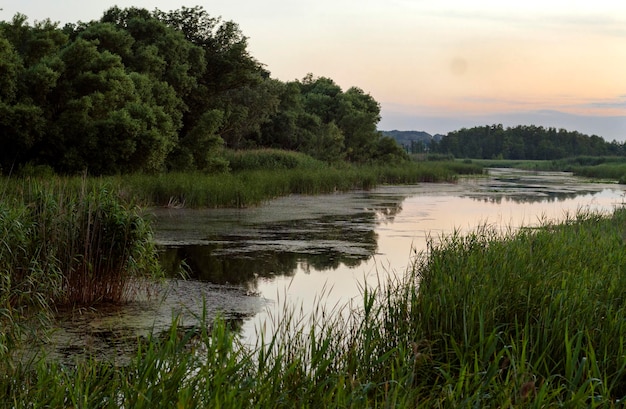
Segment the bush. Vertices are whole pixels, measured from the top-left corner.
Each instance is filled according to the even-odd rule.
[[[323,162],[317,160],[306,154],[291,151],[287,151],[275,149],[260,149],[256,150],[227,151],[225,157],[232,171],[255,170],[274,170],[285,169],[308,168],[316,168],[325,166]]]

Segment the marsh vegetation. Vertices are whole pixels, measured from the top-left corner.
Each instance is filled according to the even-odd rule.
[[[7,402],[30,402],[57,407],[82,404],[86,407],[170,407],[174,405],[212,407],[375,406],[476,407],[542,407],[547,406],[584,407],[618,407],[626,391],[626,364],[624,360],[623,287],[624,244],[626,211],[620,210],[609,216],[577,213],[558,225],[547,221],[541,227],[506,233],[485,225],[466,235],[456,234],[431,242],[426,252],[416,255],[414,266],[406,276],[383,287],[363,286],[361,301],[342,314],[320,303],[309,320],[286,304],[285,313],[254,346],[243,345],[222,319],[210,324],[199,319],[196,329],[178,329],[175,321],[168,335],[140,341],[135,357],[122,368],[97,359],[68,367],[52,362],[9,364],[9,356],[3,356],[6,370],[0,380]]]
[[[136,337],[135,352],[123,363],[95,357],[70,363],[22,354],[26,333],[17,326],[4,326],[1,385],[4,401],[10,405],[108,407],[205,407],[382,406],[469,407],[618,406],[626,391],[621,295],[626,212],[620,209],[609,215],[579,212],[558,223],[546,220],[538,227],[507,230],[486,224],[473,231],[431,238],[425,251],[416,254],[410,271],[380,286],[375,280],[361,286],[361,296],[350,305],[326,304],[322,293],[310,317],[286,302],[254,344],[245,343],[226,319],[198,315],[195,326],[181,325],[175,317],[168,332]],[[6,199],[23,218],[3,226],[7,239],[4,246],[14,255],[31,246],[11,235],[11,224],[34,228],[19,231],[46,236],[45,246],[33,253],[59,251],[46,260],[63,259],[53,236],[71,245],[69,231],[83,238],[69,264],[55,267],[59,275],[31,276],[29,284],[46,277],[51,281],[27,291],[14,289],[22,301],[47,300],[40,308],[68,303],[61,272],[80,270],[86,243],[103,243],[99,247],[110,252],[114,243],[94,239],[109,231],[117,237],[140,237],[134,248],[141,253],[125,253],[105,265],[123,265],[131,277],[153,272],[152,241],[139,232],[149,232],[132,207],[102,188],[94,190],[81,183],[78,191],[57,182],[49,185],[15,180],[5,187]],[[5,308],[17,324],[17,304],[7,295]],[[108,226],[100,234],[88,235],[82,225],[94,226]],[[32,316],[24,317],[22,329],[33,328]],[[34,275],[40,259],[31,255],[30,267]],[[68,218],[36,216],[54,212]],[[101,295],[90,302],[108,299]]]
[[[357,303],[341,305],[319,301],[309,316],[288,303],[252,345],[241,340],[229,319],[208,317],[206,303],[191,327],[174,315],[168,331],[136,336],[129,359],[122,362],[94,356],[69,362],[54,359],[45,348],[51,316],[65,306],[79,313],[128,302],[161,272],[153,231],[140,206],[218,208],[246,208],[289,194],[311,195],[401,183],[455,182],[460,174],[482,174],[484,164],[474,158],[555,159],[530,165],[537,169],[568,170],[588,177],[626,180],[622,159],[565,158],[570,155],[624,155],[624,146],[574,132],[530,126],[507,129],[494,125],[449,133],[430,149],[430,161],[410,161],[405,149],[377,130],[381,105],[358,86],[342,90],[332,79],[309,74],[291,83],[277,80],[247,51],[247,40],[236,23],[212,17],[200,7],[168,11],[113,7],[98,20],[61,27],[48,20],[29,25],[24,14],[0,23],[0,84],[1,183],[0,222],[0,405],[11,407],[482,407],[609,407],[622,405],[626,392],[623,298],[626,212],[618,208],[612,215],[578,212],[559,224],[546,220],[542,226],[502,232],[485,225],[468,234],[457,233],[428,242],[407,273],[382,285],[363,284]],[[372,231],[362,241],[369,252],[376,244]],[[287,257],[283,265],[292,265],[297,257]]]

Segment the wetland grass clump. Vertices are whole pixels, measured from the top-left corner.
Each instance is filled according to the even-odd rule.
[[[411,305],[410,320],[417,323],[415,336],[430,346],[431,358],[438,366],[433,397],[454,406],[504,407],[519,405],[524,406],[609,407],[621,405],[626,394],[626,333],[624,293],[626,286],[625,264],[626,210],[618,208],[611,218],[589,213],[580,213],[559,224],[546,224],[538,229],[524,229],[506,237],[486,226],[467,236],[452,235],[433,247],[418,269],[419,295]]]
[[[3,199],[0,203],[0,402],[18,407],[30,400],[4,399],[6,395],[26,393],[29,399],[35,394],[44,407],[49,393],[54,393],[47,382],[56,382],[65,375],[62,371],[51,377],[47,362],[40,362],[38,347],[45,338],[52,313],[58,306],[95,306],[100,303],[119,303],[127,300],[147,282],[142,277],[158,275],[160,271],[157,254],[150,227],[139,214],[135,206],[124,203],[105,186],[89,188],[85,182],[79,190],[71,183],[54,178],[45,182],[29,180],[5,180],[2,187]],[[86,367],[86,374],[94,377],[96,372]],[[40,379],[39,369],[47,373]]]
[[[11,304],[22,305],[35,301],[40,303],[78,305],[91,305],[101,302],[122,302],[131,295],[136,278],[159,272],[158,261],[150,227],[139,214],[138,208],[131,204],[125,204],[107,187],[76,189],[68,186],[60,180],[56,179],[48,183],[26,180],[21,183],[16,182],[0,204],[0,261],[4,286],[2,294],[10,294]]]

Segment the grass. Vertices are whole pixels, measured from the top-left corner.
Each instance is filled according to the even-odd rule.
[[[472,160],[472,162],[487,167],[492,167],[517,168],[529,170],[544,171],[566,171],[571,172],[576,176],[586,177],[591,179],[617,181],[622,184],[626,183],[626,158],[622,157],[602,157],[578,156],[557,160],[532,161],[500,160]]]
[[[179,329],[175,318],[169,333],[137,340],[137,353],[126,366],[94,359],[68,365],[42,358],[28,359],[18,354],[26,340],[42,336],[37,329],[46,324],[28,311],[81,299],[84,288],[97,295],[90,302],[108,300],[111,293],[124,294],[116,272],[142,274],[155,267],[148,226],[118,194],[154,201],[154,185],[141,192],[146,175],[120,183],[117,178],[82,181],[51,178],[48,182],[16,180],[7,181],[0,209],[0,326],[0,407],[247,407],[251,408],[332,407],[374,408],[379,407],[622,407],[626,396],[626,304],[623,291],[626,286],[626,209],[618,209],[610,216],[580,212],[557,224],[546,221],[542,227],[507,231],[484,225],[470,234],[433,238],[426,253],[416,254],[412,270],[385,285],[364,286],[359,305],[325,307],[323,298],[311,317],[302,316],[296,306],[287,306],[255,346],[245,345],[221,318],[212,323],[199,316],[196,329]],[[313,171],[274,172],[262,169],[243,171],[216,177],[205,175],[151,176],[164,186],[163,201],[180,185],[186,186],[174,200],[207,205],[207,189],[218,183],[234,186],[256,188],[261,198],[278,185],[276,192],[312,193],[357,184],[364,188],[384,179],[390,183],[455,174],[444,161],[423,166],[323,169],[321,178]],[[242,196],[234,205],[243,205],[254,196]],[[457,162],[454,166],[472,168],[472,163]],[[113,284],[101,284],[111,277]]]
[[[254,206],[271,199],[292,194],[304,194],[311,195],[359,189],[370,189],[383,184],[411,184],[423,182],[456,182],[458,175],[482,173],[483,167],[476,163],[447,160],[413,162],[409,161],[382,165],[356,165],[345,163],[330,165],[302,153],[268,149],[240,151],[227,151],[225,156],[230,164],[230,172],[211,174],[197,172],[174,172],[159,174],[136,174],[88,178],[55,176],[46,168],[40,171],[31,167],[22,172],[26,180],[43,180],[64,185],[68,191],[78,192],[82,189],[92,190],[106,187],[126,202],[132,202],[147,206],[190,207],[231,207],[238,208]],[[9,195],[18,194],[23,190],[21,178],[4,178],[4,191]]]
[[[455,182],[459,173],[482,172],[482,168],[449,162],[408,163],[386,166],[357,166],[353,165],[312,167],[298,167],[290,169],[253,169],[215,175],[180,173],[171,173],[160,175],[129,175],[106,180],[119,188],[122,194],[148,205],[200,207],[243,207],[254,206],[273,198],[293,194],[304,194],[311,195],[358,189],[370,189],[382,184],[408,184],[424,182]]]
[[[30,180],[11,181],[9,185],[2,186],[3,199],[0,203],[0,371],[14,368],[16,351],[23,350],[44,335],[49,316],[54,309],[62,305],[79,306],[92,306],[102,303],[119,303],[130,299],[141,287],[140,277],[152,276],[159,273],[158,259],[150,228],[139,214],[139,208],[123,203],[107,188],[89,189],[84,185],[78,189],[54,179],[48,183]]]
[[[11,368],[0,375],[0,390],[7,406],[92,407],[360,407],[622,407],[626,391],[626,304],[624,300],[626,253],[626,210],[620,208],[608,217],[586,212],[573,215],[560,224],[545,222],[541,228],[523,229],[514,232],[483,226],[468,235],[455,234],[431,240],[427,253],[416,254],[414,269],[386,285],[363,286],[361,305],[325,309],[322,299],[310,318],[301,316],[294,306],[284,306],[284,312],[256,346],[244,346],[222,320],[209,324],[200,316],[197,329],[182,331],[174,324],[167,335],[139,341],[136,357],[124,368],[100,361],[83,362],[71,367],[45,361]]]

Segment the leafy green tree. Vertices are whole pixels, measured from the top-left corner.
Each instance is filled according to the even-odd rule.
[[[58,63],[53,56],[66,39],[55,26],[48,20],[38,23],[33,27],[28,26],[26,16],[18,13],[10,23],[0,22],[0,142],[3,147],[0,154],[0,163],[5,173],[25,162],[36,159],[32,152],[33,147],[43,138],[46,127],[45,111],[47,94],[54,85],[58,75]]]
[[[388,164],[397,162],[399,160],[408,160],[409,158],[404,148],[397,144],[393,138],[386,136],[384,136],[378,139],[376,148],[372,159],[377,162],[382,163]]]
[[[4,22],[0,23],[5,38],[9,40],[17,51],[26,67],[33,65],[40,61],[43,57],[55,54],[68,43],[68,36],[59,29],[57,24],[52,22],[48,19],[37,22],[32,27],[27,23],[28,19],[25,15],[19,13],[15,15],[10,23]]]
[[[20,93],[23,88],[21,81],[25,70],[22,59],[11,42],[5,36],[5,31],[10,31],[6,24],[0,27],[0,147],[0,171],[9,172],[16,166],[29,159],[29,151],[38,140],[42,137],[45,126],[42,109]]]
[[[125,64],[132,61],[135,57],[135,40],[129,32],[119,27],[111,22],[91,22],[78,27],[73,30],[76,36],[91,42],[96,45],[99,51],[108,51],[119,56]],[[161,61],[159,64],[163,64]]]
[[[240,148],[251,145],[259,138],[261,127],[277,109],[279,102],[277,93],[281,90],[269,78],[269,73],[248,53],[247,40],[236,23],[229,21],[224,22],[219,18],[212,17],[200,6],[192,8],[184,8],[166,13],[157,11],[154,15],[169,26],[179,30],[190,43],[202,49],[206,68],[199,73],[194,91],[184,97],[188,110],[185,114],[182,139],[195,128],[207,111],[221,110],[222,114],[221,126],[218,132],[229,148]]]
[[[54,115],[46,151],[49,155],[48,160],[61,170],[67,172],[75,172],[85,170],[98,174],[137,171],[156,171],[162,168],[166,156],[173,147],[176,140],[176,128],[171,119],[156,103],[151,104],[140,96],[142,87],[147,85],[140,74],[129,75],[125,70],[120,57],[107,51],[99,51],[96,44],[78,37],[73,43],[63,50],[60,56],[66,68],[55,91],[55,104],[58,108]]]
[[[23,67],[21,59],[10,42],[5,37],[0,37],[0,100],[9,103],[15,101],[17,97],[18,83],[18,77],[23,70]],[[0,36],[2,33],[0,30]]]
[[[365,94],[360,88],[352,87],[345,92],[339,99],[338,116],[338,125],[344,134],[347,159],[354,162],[365,162],[375,157],[381,135],[377,130],[376,126],[380,119],[380,106],[369,94]]]
[[[375,130],[381,114],[378,102],[357,87],[345,92],[330,78],[316,78],[309,74],[303,80],[285,83],[270,78],[269,72],[248,53],[247,39],[235,23],[212,17],[200,6],[167,12],[114,7],[104,12],[101,20],[67,25],[62,30],[48,20],[29,26],[26,16],[18,14],[9,22],[0,22],[0,142],[4,145],[0,153],[0,164],[5,169],[27,163],[49,165],[58,171],[71,173],[86,170],[96,174],[141,171],[154,172],[166,169],[200,169],[219,172],[227,167],[222,152],[223,146],[237,149],[262,146],[303,151],[331,163],[346,159],[357,162],[368,162],[391,156],[401,157],[402,150]]]
[[[212,110],[206,112],[197,123],[195,127],[188,133],[171,156],[170,163],[173,168],[179,170],[188,170],[197,169],[214,172],[221,171],[225,171],[228,167],[228,162],[221,157],[220,152],[223,148],[224,142],[217,132],[220,127],[223,119],[223,113],[219,110]]]
[[[275,94],[279,102],[275,112],[269,116],[267,121],[262,124],[256,139],[256,144],[262,147],[279,148],[296,151],[303,149],[302,142],[308,139],[303,134],[307,128],[303,116],[310,115],[304,111],[302,94],[300,92],[300,87],[298,82],[291,82],[283,83],[277,80],[273,80],[276,90]],[[316,115],[312,120],[315,124],[311,127],[317,129],[321,122]]]
[[[340,96],[342,92],[341,88],[331,79],[326,77],[314,78],[312,74],[308,74],[301,82],[301,92],[304,98],[304,107],[305,111],[319,117],[323,123],[329,123],[333,121],[339,123],[339,112]]]
[[[449,133],[442,138],[440,142],[432,145],[431,150],[435,152],[452,154],[458,157],[489,158],[500,157],[507,159],[558,159],[570,156],[588,155],[597,156],[623,152],[616,143],[608,143],[597,135],[587,136],[575,131],[569,132],[564,129],[548,128],[532,125],[521,125],[511,128],[504,129],[501,124],[490,126],[476,127],[469,129],[465,128]]]
[[[187,41],[183,33],[172,28],[145,9],[133,8],[122,9],[114,7],[105,12],[100,23],[109,23],[125,31],[133,40],[130,46],[132,52],[125,60],[125,55],[120,55],[124,64],[129,70],[147,75],[156,80],[164,81],[174,88],[177,95],[183,99],[195,90],[198,78],[207,69],[203,49]],[[117,49],[106,49],[111,52],[118,52]]]
[[[304,151],[317,159],[323,160],[329,163],[337,163],[344,159],[345,153],[344,136],[342,132],[334,122],[331,122],[327,124],[320,124],[316,132],[312,134],[308,140],[308,144],[305,148]]]

